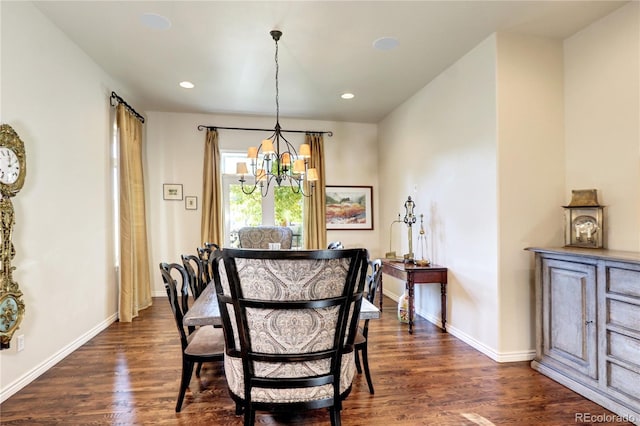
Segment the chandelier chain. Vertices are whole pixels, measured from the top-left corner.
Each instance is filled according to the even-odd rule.
[[[276,99],[276,123],[279,124],[279,73],[278,50],[278,41],[276,38],[275,43],[275,62],[276,68],[275,77]]]

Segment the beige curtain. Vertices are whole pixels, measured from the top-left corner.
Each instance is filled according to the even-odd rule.
[[[138,317],[138,312],[152,304],[148,250],[147,239],[142,160],[142,123],[125,109],[124,104],[119,104],[116,111],[119,140],[119,169],[120,195],[119,199],[120,225],[120,275],[119,318],[120,322],[131,322],[133,318]]]
[[[216,243],[222,247],[224,242],[223,233],[222,214],[223,210],[222,201],[221,168],[221,160],[217,130],[207,129],[204,154],[203,175],[202,210],[201,227],[201,243],[209,242]]]
[[[323,138],[322,134],[311,134],[307,133],[305,137],[305,143],[310,145],[311,151],[310,168],[316,168],[318,173],[318,180],[313,195],[310,197],[304,197],[304,247],[307,249],[326,249],[326,223],[325,166],[324,157]]]

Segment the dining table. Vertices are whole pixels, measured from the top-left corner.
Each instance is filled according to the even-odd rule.
[[[199,326],[212,325],[217,326],[222,325],[216,291],[214,283],[210,283],[203,291],[188,310],[183,318],[183,324],[187,326]],[[376,319],[380,318],[380,312],[379,308],[365,298],[363,298],[359,318],[363,320],[368,319]]]

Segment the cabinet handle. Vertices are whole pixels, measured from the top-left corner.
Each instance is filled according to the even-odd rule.
[[[590,321],[585,321],[585,325],[588,325],[593,323],[595,321],[591,320],[588,320]]]

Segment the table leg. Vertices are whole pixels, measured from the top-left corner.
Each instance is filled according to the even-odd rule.
[[[445,283],[441,283],[441,312],[442,332],[446,332],[446,295],[447,290],[446,288],[447,284]]]
[[[411,334],[413,333],[414,307],[414,283],[411,274],[408,275],[406,284],[407,288],[408,296],[408,307],[409,313],[408,311],[409,325],[409,333]]]
[[[379,282],[380,288],[378,289],[377,290],[379,294],[379,309],[381,313],[383,309],[383,284],[382,273],[380,270],[380,280]]]

